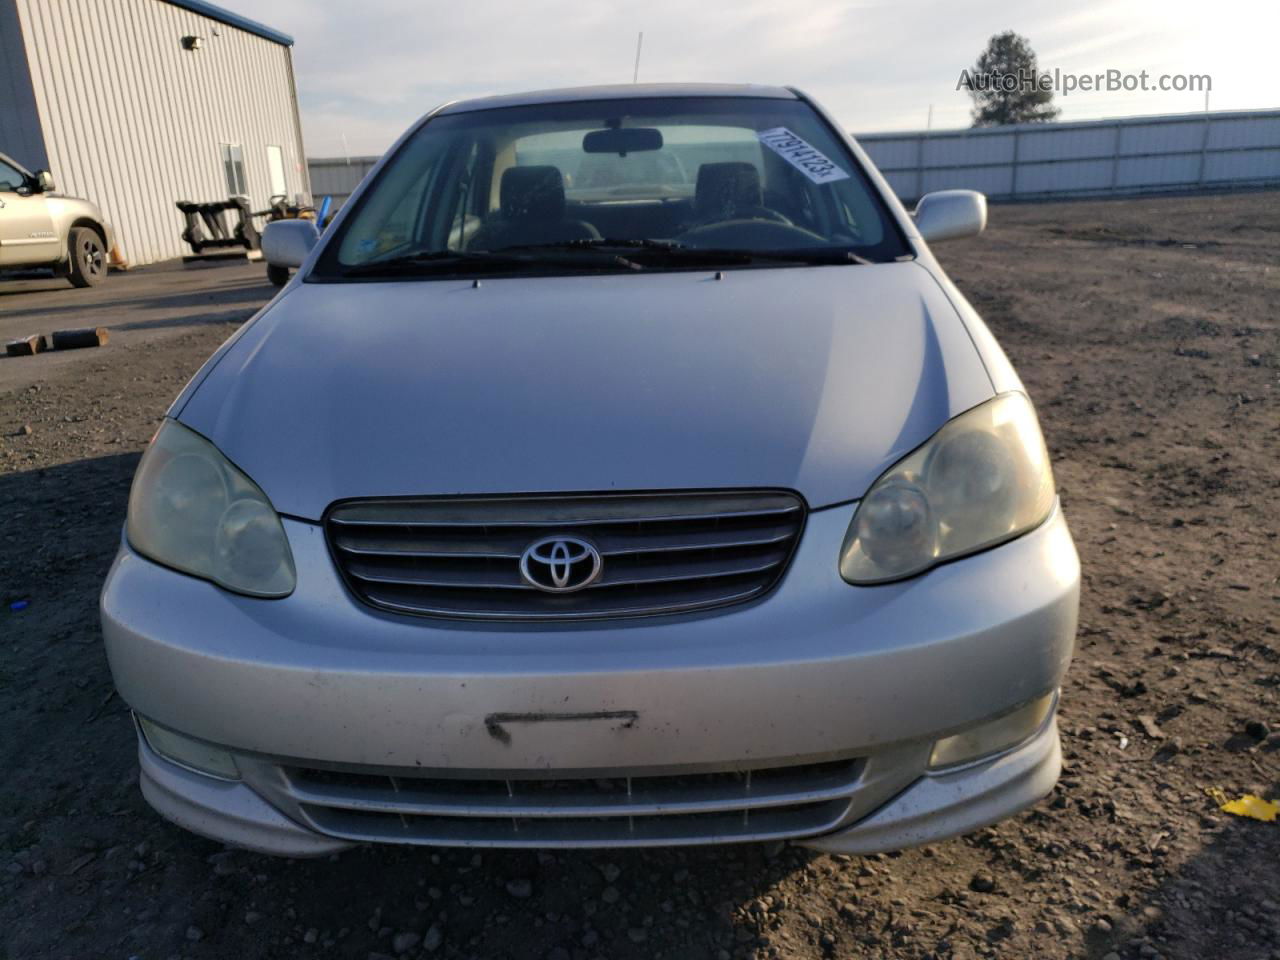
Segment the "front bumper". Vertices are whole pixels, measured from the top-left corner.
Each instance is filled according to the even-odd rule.
[[[281,601],[243,598],[153,564],[123,546],[103,590],[102,617],[109,659],[120,694],[136,711],[169,728],[230,749],[242,762],[244,782],[227,783],[185,771],[141,748],[144,792],[161,813],[197,832],[261,850],[292,855],[327,852],[360,840],[400,837],[322,820],[297,803],[276,771],[298,767],[481,779],[637,777],[856,761],[837,808],[815,809],[810,820],[758,819],[738,830],[708,816],[685,834],[629,834],[637,844],[787,838],[836,852],[866,852],[928,842],[1004,818],[1047,792],[1058,775],[1058,739],[1052,719],[1028,742],[1002,757],[946,775],[925,775],[932,743],[1058,688],[1071,657],[1078,604],[1079,562],[1060,514],[1026,537],[902,583],[856,589],[839,580],[836,559],[852,506],[814,512],[784,582],[761,602],[708,615],[623,622],[523,626],[435,621],[382,615],[354,601],[338,578],[318,526],[285,520],[299,574],[297,591]],[[434,829],[402,837],[409,842],[499,845],[620,845],[628,836],[533,832],[515,838]]]
[[[1053,788],[1062,764],[1056,720],[1052,717],[1034,738],[998,757],[949,773],[923,775],[911,786],[850,826],[808,837],[777,837],[767,834],[718,838],[740,840],[789,839],[798,844],[832,854],[866,854],[890,851],[935,842],[1002,820],[1036,802]],[[240,847],[279,856],[312,857],[336,853],[356,845],[357,840],[327,835],[282,813],[247,783],[222,781],[178,766],[159,756],[139,737],[140,786],[147,801],[165,818],[197,834]],[[538,846],[595,846],[591,843],[560,841],[539,841]],[[461,845],[518,847],[528,845],[514,840],[507,843],[455,843]],[[639,846],[647,843],[614,840],[610,846]]]

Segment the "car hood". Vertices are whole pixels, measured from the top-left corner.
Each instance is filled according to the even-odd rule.
[[[815,507],[859,498],[886,467],[929,437],[949,418],[993,396],[991,382],[960,318],[930,273],[917,263],[766,269],[700,272],[408,282],[294,284],[214,360],[179,412],[180,420],[208,438],[261,486],[281,513],[316,520],[337,499],[375,496],[620,491],[762,487],[795,488]]]

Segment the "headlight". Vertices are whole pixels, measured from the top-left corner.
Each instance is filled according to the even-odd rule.
[[[1031,403],[1022,393],[1002,395],[953,419],[923,445],[882,475],[859,503],[841,549],[840,570],[844,580],[856,584],[879,583],[915,575],[936,564],[1004,542],[1039,525],[1051,512],[1056,494],[1049,459]]]
[[[140,553],[161,564],[209,580],[233,591],[259,597],[281,597],[293,592],[296,578],[292,555],[280,519],[264,493],[207,440],[173,420],[166,420],[142,458],[131,489],[126,530],[129,543]]]

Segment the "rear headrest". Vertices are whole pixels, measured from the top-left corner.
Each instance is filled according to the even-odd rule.
[[[763,196],[759,173],[753,164],[746,162],[717,162],[701,164],[698,171],[694,203],[696,216],[707,219],[730,219],[737,209],[762,206]]]
[[[503,172],[500,188],[502,215],[509,220],[527,218],[549,220],[558,220],[563,218],[565,206],[565,196],[563,180],[560,170],[552,165],[510,167]]]

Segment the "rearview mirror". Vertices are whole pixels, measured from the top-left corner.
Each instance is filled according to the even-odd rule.
[[[35,172],[34,176],[35,188],[36,192],[43,193],[52,192],[55,188],[54,180],[48,170],[40,170]]]
[[[583,139],[583,149],[585,153],[612,154],[624,156],[628,153],[658,150],[662,148],[664,143],[661,131],[655,128],[613,128],[586,133]]]
[[[980,234],[985,227],[987,220],[987,201],[984,194],[969,190],[945,190],[928,193],[920,199],[913,214],[917,229],[926,243]]]
[[[319,239],[319,232],[313,220],[289,219],[269,222],[263,230],[261,243],[263,256],[270,265],[293,268],[299,267],[307,258]]]

